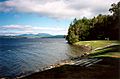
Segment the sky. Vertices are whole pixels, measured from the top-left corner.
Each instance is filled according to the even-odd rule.
[[[79,19],[80,18],[84,17],[91,18],[98,15],[99,14],[109,14],[109,9],[111,4],[114,3],[116,3],[120,0],[0,0],[0,35],[11,35],[28,34],[46,33],[48,33],[54,35],[61,35],[59,34],[66,35],[67,33],[67,31],[69,27],[69,25],[73,20],[75,18]]]

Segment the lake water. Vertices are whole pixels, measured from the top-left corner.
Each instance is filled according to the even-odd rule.
[[[60,61],[62,60],[69,59],[72,57],[75,57],[80,55],[80,49],[76,47],[70,45],[66,43],[66,40],[62,38],[0,38],[0,77],[6,77],[4,76],[13,77],[20,76],[18,75],[25,73],[23,74],[32,73],[36,71],[36,70],[40,70],[45,67]]]

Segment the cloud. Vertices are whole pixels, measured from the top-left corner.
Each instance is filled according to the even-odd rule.
[[[76,17],[79,17],[80,18],[84,16],[88,17],[92,17],[99,14],[99,13],[108,14],[108,9],[109,9],[111,4],[115,2],[115,3],[119,1],[120,0],[7,0],[9,1],[0,2],[0,11],[3,12],[12,12],[10,11],[15,12],[13,11],[17,12],[30,13],[35,13],[41,16],[45,16],[55,18],[62,19],[60,18],[69,19],[73,18],[72,19]]]
[[[54,28],[48,27],[39,27],[33,26],[35,27],[28,25],[8,25],[4,26],[0,26],[0,35],[14,35],[23,34],[27,34],[32,33],[30,34],[44,33],[48,33],[54,35],[59,34],[57,35],[62,34],[67,34],[67,28],[63,28],[55,27]]]

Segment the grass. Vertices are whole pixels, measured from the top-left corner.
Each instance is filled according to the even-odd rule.
[[[92,57],[115,57],[120,58],[120,41],[111,41],[101,40],[98,40],[94,41],[81,41],[74,44],[75,45],[81,45],[88,46],[92,48],[92,50],[93,51],[89,52],[90,54],[87,56]]]
[[[110,53],[98,55],[92,57],[109,57],[120,58],[120,52],[108,52]]]
[[[120,41],[112,41],[100,40],[97,40],[93,41],[81,41],[73,44],[78,45],[93,46],[92,47],[93,50],[99,47],[103,47],[111,44],[120,44]]]

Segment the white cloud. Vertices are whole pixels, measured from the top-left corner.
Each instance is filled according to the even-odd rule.
[[[1,26],[0,29],[0,35],[14,35],[23,34],[27,34],[32,33],[30,34],[44,33],[48,33],[54,35],[56,35],[59,34],[57,35],[62,34],[67,34],[67,28],[63,28],[55,27],[54,28],[50,27],[39,27],[33,26],[35,27],[28,25],[7,25],[5,26]]]
[[[84,16],[89,17],[95,16],[96,15],[100,13],[107,14],[108,14],[108,9],[109,9],[111,4],[115,2],[115,3],[119,1],[120,0],[7,0],[9,1],[0,2],[0,11],[8,12],[9,11],[23,12],[28,13],[36,13],[40,15],[41,16],[45,16],[55,18],[61,19],[62,18],[69,19],[73,18],[78,17],[80,18]]]

